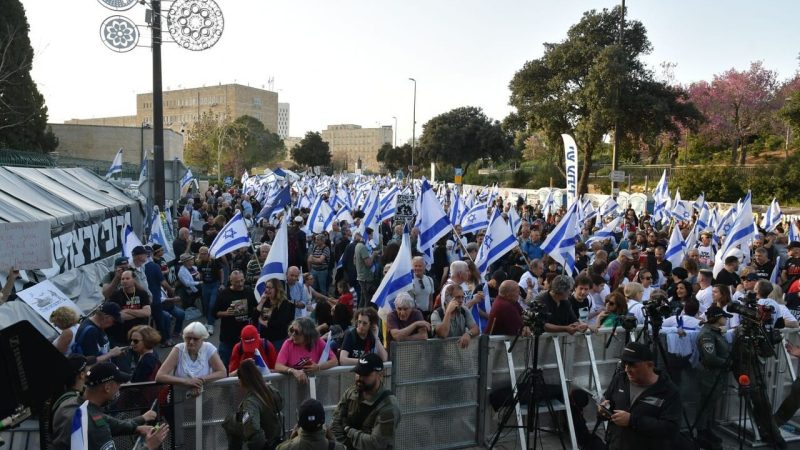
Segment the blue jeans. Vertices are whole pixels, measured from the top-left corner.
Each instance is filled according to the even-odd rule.
[[[312,269],[310,271],[314,278],[313,289],[322,294],[326,296],[328,295],[328,270],[316,270]]]
[[[231,356],[232,355],[233,345],[220,341],[217,350],[220,357],[227,371]]]
[[[181,334],[185,317],[185,313],[183,309],[177,306],[173,306],[170,310],[166,310],[162,313],[164,324],[164,329],[167,334],[165,335],[165,339],[167,339],[171,336],[170,334],[170,328],[171,320],[174,316],[175,320],[174,334]]]
[[[206,316],[207,324],[213,326],[216,319],[214,311],[217,297],[219,290],[220,282],[218,281],[208,283],[202,283],[202,302],[203,312]]]

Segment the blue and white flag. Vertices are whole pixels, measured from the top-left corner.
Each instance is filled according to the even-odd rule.
[[[575,258],[575,249],[576,237],[579,233],[577,225],[577,215],[578,201],[572,203],[564,216],[551,233],[546,238],[541,247],[544,253],[548,254],[564,267],[567,272],[571,276],[574,270]]]
[[[164,252],[163,259],[167,262],[173,261],[177,256],[173,254],[173,249],[171,244],[167,242],[166,236],[160,214],[158,211],[154,211],[153,217],[151,221],[149,241],[151,243],[161,245]]]
[[[392,263],[388,271],[382,280],[371,300],[377,306],[382,317],[386,318],[386,315],[395,309],[394,300],[399,293],[406,292],[413,287],[413,278],[411,245],[408,225],[405,225],[400,247],[397,256]]]
[[[147,158],[143,159],[143,160],[141,164],[139,177],[138,184],[138,189],[141,191],[144,185],[144,184],[148,177],[147,166]]]
[[[245,170],[244,173],[243,173],[240,181],[243,187],[247,181],[249,177],[247,170]]]
[[[479,249],[475,263],[479,273],[483,275],[487,273],[489,266],[510,251],[519,244],[514,234],[512,234],[511,227],[502,216],[500,212],[500,208],[495,208],[493,216],[484,238],[482,245]]]
[[[437,241],[449,233],[453,228],[448,217],[427,180],[423,179],[420,198],[420,207],[418,210],[418,226],[420,233],[418,239],[418,245],[422,250],[433,248]]]
[[[704,197],[704,193],[701,193],[693,204],[692,207],[699,212],[703,210],[704,209],[708,210],[708,206],[705,201]]]
[[[88,401],[84,401],[75,411],[72,422],[70,440],[70,450],[88,450],[89,446],[88,435]]]
[[[461,220],[462,201],[460,195],[455,188],[451,193],[450,211],[449,216],[451,224],[460,224]]]
[[[705,230],[710,228],[711,216],[711,211],[710,211],[707,203],[703,203],[699,211],[697,220],[695,224],[696,228],[699,232],[705,231]]]
[[[509,225],[511,226],[512,234],[516,236],[522,224],[522,220],[517,211],[513,205],[509,208],[508,215]]]
[[[481,230],[485,229],[489,226],[488,209],[488,203],[479,203],[469,210],[466,213],[461,220],[462,234],[467,233],[475,233]]]
[[[315,234],[321,233],[327,229],[334,218],[334,212],[321,195],[318,196],[311,209],[306,226],[304,230],[306,233]]]
[[[676,193],[673,202],[673,207],[671,212],[671,216],[676,220],[681,221],[688,221],[691,217],[690,211],[687,208],[686,204],[681,200],[680,191],[676,189]]]
[[[773,270],[770,276],[770,281],[774,284],[780,284],[779,279],[780,279],[781,265],[781,257],[777,256],[775,264],[773,268]]]
[[[187,168],[186,172],[185,172],[180,181],[181,190],[185,189],[194,179],[194,177],[191,171],[191,169]]]
[[[144,246],[139,238],[134,232],[131,226],[127,225],[123,234],[122,256],[130,259],[132,256],[132,251],[135,247],[140,246]]]
[[[286,280],[286,273],[288,269],[288,230],[287,219],[288,215],[284,214],[276,233],[274,240],[267,257],[261,269],[260,275],[256,284],[256,289],[259,298],[264,293],[266,282],[270,279]]]
[[[109,168],[105,178],[107,181],[114,173],[121,173],[122,169],[122,160],[123,148],[120,148],[117,153]]]
[[[789,228],[788,233],[788,240],[789,242],[800,241],[800,232],[798,229],[796,221],[790,221],[788,224]]]
[[[664,259],[670,261],[673,267],[680,267],[683,261],[687,245],[680,232],[679,228],[676,224],[673,228],[668,247],[664,255]]]
[[[544,202],[542,206],[543,213],[546,221],[553,212],[554,205],[556,206],[554,198],[554,193],[553,189],[550,189]]]
[[[739,248],[744,252],[745,261],[749,255],[749,244],[752,240],[755,234],[751,200],[751,194],[748,190],[748,193],[743,201],[735,221],[722,246],[716,255],[713,273],[715,278],[724,266],[724,260]],[[742,263],[746,262],[740,261]]]
[[[613,197],[609,196],[600,206],[598,209],[598,214],[601,218],[610,215],[616,215],[619,208],[618,204]]]
[[[480,332],[484,331],[488,322],[488,318],[484,318],[480,313],[483,312],[488,314],[491,309],[491,302],[488,289],[488,283],[484,281],[482,291],[483,297],[483,301],[474,304],[470,309],[472,316],[479,328]]]
[[[254,354],[253,360],[255,364],[262,376],[266,376],[270,373],[270,369],[268,367],[261,354],[260,345],[256,350]]]
[[[669,219],[669,204],[670,200],[666,178],[666,169],[662,172],[662,176],[653,193],[654,205],[654,209],[653,220],[660,222]]]
[[[776,198],[773,199],[769,206],[767,211],[764,216],[761,222],[761,227],[768,233],[773,232],[781,222],[782,212]]]
[[[619,226],[621,222],[623,217],[621,215],[615,219],[607,224],[600,230],[599,229],[596,233],[586,240],[585,244],[588,246],[592,244],[593,242],[610,238],[614,238],[614,232]]]
[[[285,207],[290,206],[291,202],[291,189],[288,183],[287,185],[276,191],[274,195],[269,198],[257,216],[256,221],[263,219],[269,220],[272,216],[284,210]]]
[[[239,248],[250,246],[251,242],[246,225],[240,211],[239,210],[231,219],[218,233],[211,245],[209,247],[209,253],[212,258],[218,258]]]

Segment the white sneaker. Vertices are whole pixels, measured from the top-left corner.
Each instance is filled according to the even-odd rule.
[[[207,325],[207,329],[210,335],[213,335],[214,333],[214,326],[212,325]]]

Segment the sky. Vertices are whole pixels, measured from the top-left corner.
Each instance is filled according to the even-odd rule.
[[[526,61],[542,57],[544,42],[560,42],[586,10],[612,8],[619,2],[593,0],[217,0],[226,22],[221,40],[209,50],[194,53],[165,42],[162,51],[164,89],[232,83],[261,87],[272,77],[280,100],[291,104],[290,136],[302,136],[308,131],[320,131],[330,124],[356,124],[366,127],[397,124],[398,145],[411,139],[415,84],[408,77],[416,78],[416,136],[420,135],[425,121],[459,106],[478,106],[491,118],[501,120],[510,112],[508,82]],[[628,17],[645,25],[654,51],[643,59],[657,72],[661,62],[676,62],[675,80],[683,84],[710,78],[731,68],[747,69],[752,61],[761,60],[768,69],[777,71],[780,79],[790,78],[799,69],[800,27],[796,26],[800,3],[794,0],[762,2],[731,0],[627,0]],[[52,123],[61,123],[67,119],[135,115],[135,93],[152,92],[151,51],[146,46],[122,54],[109,51],[100,40],[100,25],[106,17],[120,14],[144,25],[145,5],[119,13],[107,9],[97,0],[65,1],[22,0],[30,26],[30,39],[35,52],[32,75],[44,95]],[[149,45],[150,31],[142,27],[140,45]]]

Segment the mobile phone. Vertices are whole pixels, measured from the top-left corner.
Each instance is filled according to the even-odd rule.
[[[602,404],[598,404],[598,406],[600,410],[600,415],[606,418],[611,418],[612,414],[613,416],[613,411],[604,405]]]

